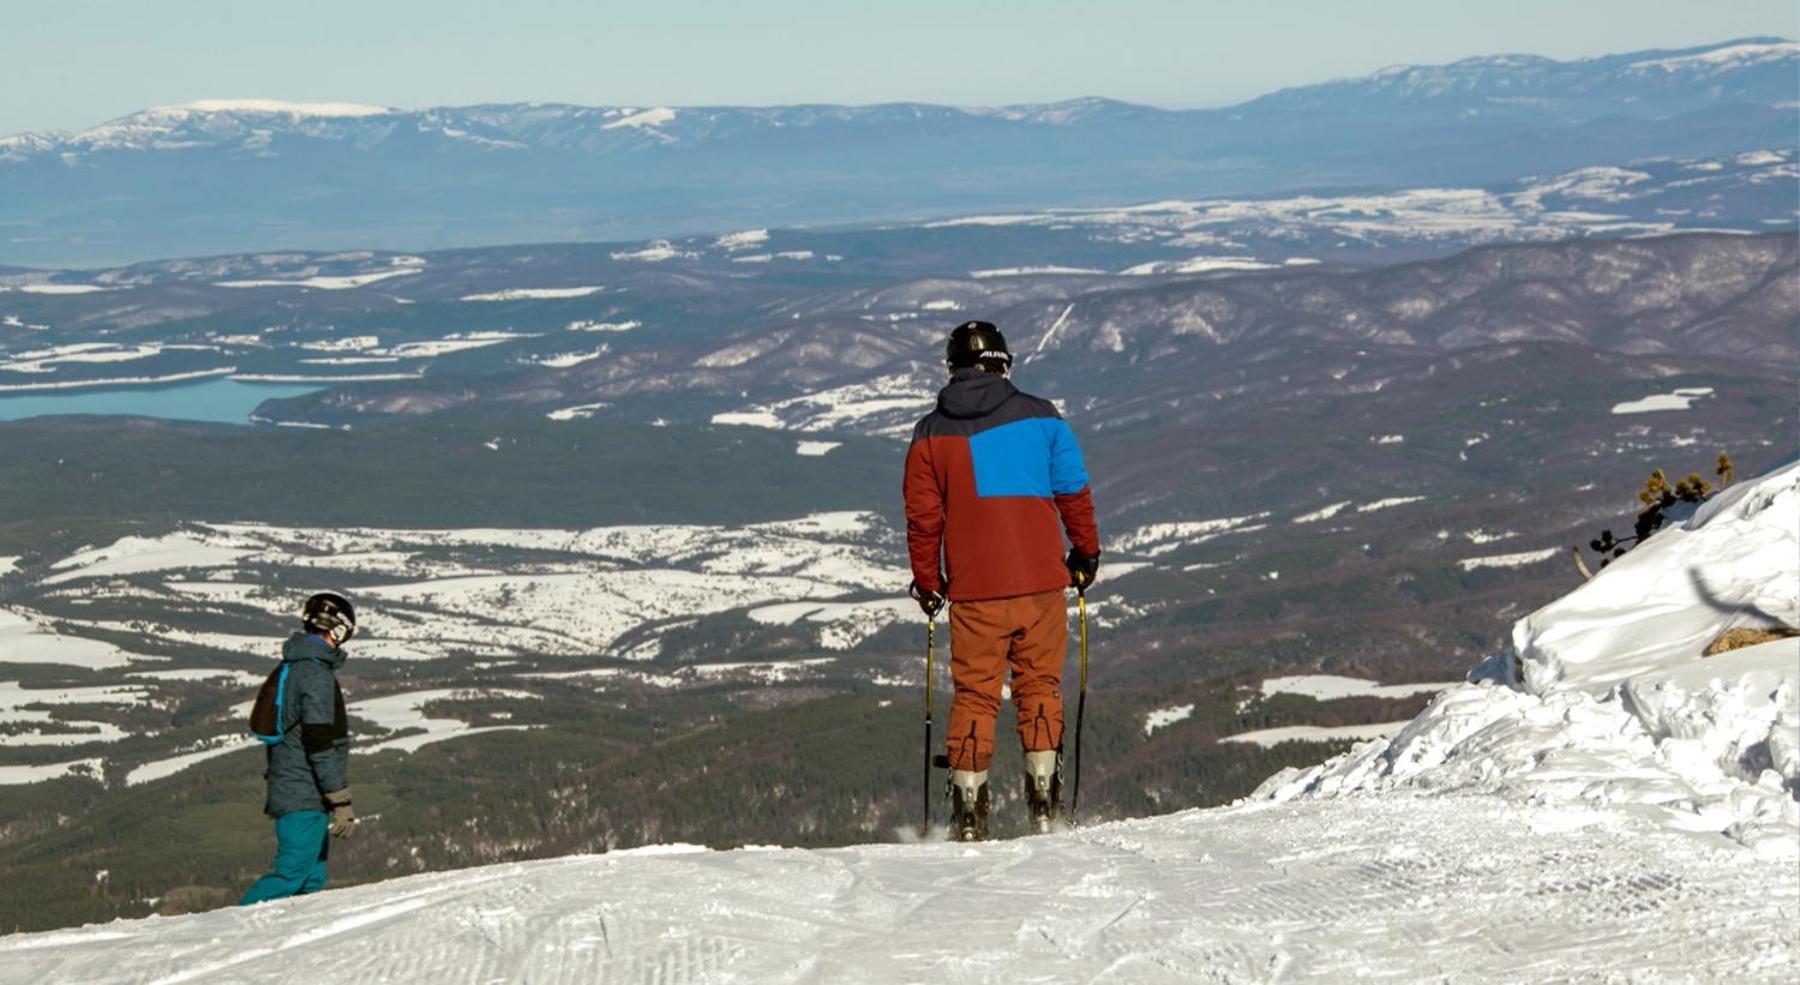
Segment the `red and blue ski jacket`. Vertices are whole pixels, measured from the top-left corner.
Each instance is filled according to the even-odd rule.
[[[1086,468],[1073,432],[1050,402],[1018,391],[1005,377],[976,370],[959,370],[939,395],[937,409],[918,423],[907,455],[903,485],[911,566],[916,584],[922,589],[943,592],[951,601],[972,601],[1023,596],[1067,587],[1071,581],[1064,559],[1064,536],[1083,553],[1098,554],[1100,547]]]

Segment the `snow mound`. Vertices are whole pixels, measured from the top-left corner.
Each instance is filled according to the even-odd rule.
[[[1800,463],[1789,462],[1759,479],[1734,486],[1713,497],[1684,522],[1659,532],[1576,590],[1515,624],[1510,652],[1491,659],[1388,741],[1368,743],[1317,768],[1285,771],[1265,783],[1251,799],[1281,800],[1400,788],[1488,791],[1529,803],[1562,803],[1650,816],[1667,828],[1725,837],[1765,854],[1790,859],[1800,854],[1800,639],[1788,638],[1703,658],[1702,651],[1727,628],[1795,625],[1800,608]]]

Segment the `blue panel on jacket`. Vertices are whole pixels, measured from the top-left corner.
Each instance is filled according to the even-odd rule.
[[[1073,493],[1086,486],[1088,480],[1078,447],[1067,424],[1059,418],[1044,417],[1021,420],[977,433],[968,437],[977,495],[982,497],[1019,496],[1047,498],[1055,494]]]

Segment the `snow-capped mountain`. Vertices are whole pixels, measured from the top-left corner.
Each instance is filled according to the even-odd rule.
[[[1677,50],[1653,50],[1566,61],[1522,53],[1475,57],[1443,65],[1394,65],[1365,76],[1282,90],[1247,103],[1243,110],[1324,111],[1362,115],[1430,109],[1438,115],[1490,114],[1540,118],[1544,115],[1571,121],[1614,111],[1646,116],[1679,114],[1707,107],[1740,103],[1773,103],[1793,99],[1796,67],[1800,65],[1800,43],[1766,36]]]
[[[1449,689],[1403,731],[1312,770],[1283,772],[1238,806],[1104,824],[1000,843],[872,845],[827,851],[755,847],[716,853],[684,844],[425,875],[245,908],[0,938],[0,982],[270,982],[290,980],[294,961],[333,981],[921,981],[1115,980],[1139,982],[1341,981],[1376,976],[1408,981],[1788,981],[1800,947],[1793,868],[1799,852],[1800,641],[1792,636],[1720,652],[1708,644],[1726,631],[1796,624],[1800,568],[1800,465],[1790,463],[1721,493],[1574,592],[1517,623],[1513,646]]]
[[[375,143],[430,139],[494,149],[572,151],[601,157],[659,146],[700,144],[774,130],[950,126],[992,121],[1043,127],[1077,127],[1117,121],[1180,115],[1163,110],[1102,99],[1078,99],[1059,103],[967,108],[905,102],[867,106],[805,105],[778,107],[638,107],[532,103],[479,105],[411,110],[358,104],[293,102],[268,99],[220,99],[149,108],[78,132],[32,132],[0,139],[0,159],[21,163],[38,153],[83,154],[112,151],[175,150],[267,151],[269,142],[279,137]]]
[[[147,109],[79,132],[22,134],[0,141],[0,160],[22,161],[35,154],[197,149],[268,151],[268,143],[282,135],[355,142],[433,138],[499,149],[554,149],[604,156],[657,146],[692,145],[778,130],[958,127],[989,121],[1036,127],[1081,128],[1106,125],[1211,121],[1207,111],[1171,111],[1094,97],[1052,103],[978,108],[902,102],[867,106],[805,105],[766,108],[589,106],[533,103],[404,109],[347,103],[289,102],[270,99],[215,99]],[[1224,111],[1237,119],[1266,109],[1374,112],[1435,104],[1442,114],[1461,114],[1478,105],[1487,111],[1575,121],[1609,108],[1643,117],[1668,116],[1708,106],[1791,102],[1792,80],[1800,59],[1800,43],[1769,37],[1670,51],[1649,51],[1564,62],[1533,55],[1483,56],[1443,65],[1397,65],[1363,77],[1283,90]]]
[[[0,217],[33,233],[0,241],[0,258],[39,265],[274,248],[402,248],[664,235],[758,225],[856,221],[1175,195],[1263,193],[1324,185],[1386,187],[1421,181],[1470,183],[1648,156],[1691,157],[1792,145],[1795,108],[1792,85],[1800,44],[1754,39],[1676,52],[1653,51],[1566,63],[1515,55],[1395,69],[1366,78],[1288,90],[1224,110],[1173,111],[1092,98],[1045,104],[966,108],[910,103],[865,106],[705,107],[501,104],[415,109],[251,99],[210,100],[149,109],[78,132],[33,132],[0,139]]]

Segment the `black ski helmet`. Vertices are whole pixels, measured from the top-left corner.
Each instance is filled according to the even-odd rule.
[[[957,326],[949,336],[946,346],[946,364],[953,369],[976,367],[1010,369],[1013,358],[999,329],[991,323],[983,321],[970,321]]]
[[[304,629],[328,640],[335,646],[341,646],[354,636],[357,627],[355,609],[348,599],[339,594],[327,592],[315,594],[308,598],[303,608],[302,617]]]

